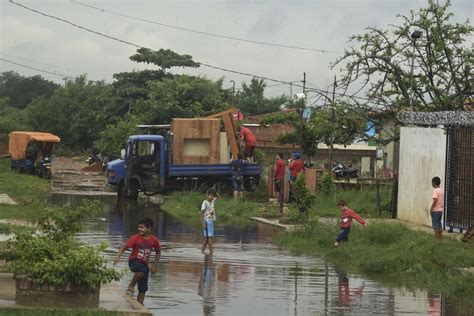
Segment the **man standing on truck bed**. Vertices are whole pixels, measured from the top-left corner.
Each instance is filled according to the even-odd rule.
[[[245,160],[246,158],[249,162],[253,162],[253,155],[256,145],[256,138],[249,128],[242,125],[240,131],[240,138],[245,141],[245,147],[244,152]]]

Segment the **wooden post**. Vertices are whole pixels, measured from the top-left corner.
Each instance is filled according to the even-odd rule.
[[[239,147],[236,139],[235,130],[233,124],[232,117],[231,119],[231,114],[226,114],[228,115],[222,116],[223,120],[224,126],[226,130],[227,136],[229,142],[231,153],[234,159],[236,159],[238,155],[239,151]]]
[[[376,182],[376,198],[377,208],[379,216],[381,215],[381,203],[380,198],[381,200],[380,193],[380,181],[377,177]]]
[[[230,147],[231,153],[234,158],[237,158],[237,156],[239,152],[239,148],[236,137],[235,132],[234,123],[233,125],[232,115],[236,110],[232,108],[225,111],[224,111],[208,116],[208,118],[222,118],[223,120],[224,126],[226,130],[228,140]]]

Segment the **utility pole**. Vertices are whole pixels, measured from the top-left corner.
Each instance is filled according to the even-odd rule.
[[[304,97],[302,103],[301,109],[300,126],[300,134],[299,149],[301,154],[302,149],[303,139],[303,130],[304,116],[303,118],[304,113],[306,98],[307,97]],[[305,95],[306,74],[304,71],[303,76],[303,82],[302,80],[303,86],[303,94]]]
[[[421,38],[422,36],[422,31],[418,30],[416,30],[411,34],[411,38],[413,41],[412,62],[411,66],[410,83],[410,89],[411,87],[410,96],[410,101],[409,99],[410,105],[410,111],[413,112],[414,110],[414,101],[413,103],[414,95],[414,74],[414,66],[415,56],[416,40]]]
[[[230,80],[230,81],[233,85],[232,90],[232,105],[234,108],[235,102],[235,82],[234,80]]]
[[[330,154],[329,152],[330,158],[330,163],[329,167],[330,171],[333,165],[333,156],[334,136],[334,132],[335,116],[335,112],[334,108],[335,102],[335,98],[336,80],[336,76],[335,74],[334,79],[333,90],[331,108],[331,128],[330,147]]]

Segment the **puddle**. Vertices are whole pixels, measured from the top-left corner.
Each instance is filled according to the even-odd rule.
[[[346,273],[337,269],[329,263],[320,258],[294,256],[268,242],[267,231],[254,224],[242,229],[223,225],[217,225],[215,252],[213,258],[200,254],[201,233],[199,227],[189,227],[152,203],[117,203],[114,198],[105,198],[104,203],[104,213],[100,218],[86,222],[86,231],[78,235],[78,239],[91,244],[106,242],[110,245],[105,254],[112,260],[123,241],[136,231],[136,223],[140,218],[151,217],[156,224],[157,234],[164,247],[158,273],[150,276],[149,289],[144,304],[156,315],[318,315],[327,314],[366,315],[370,314],[387,315],[420,314],[425,315],[472,315],[472,311],[455,304],[439,294],[422,291],[411,291],[401,288],[393,288],[363,277]],[[131,276],[128,272],[120,282],[121,287],[126,288]],[[124,257],[119,267],[126,268],[128,263]]]

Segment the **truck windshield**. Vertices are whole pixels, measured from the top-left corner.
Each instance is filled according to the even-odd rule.
[[[159,148],[160,144],[158,142],[142,141],[138,141],[133,144],[133,155],[138,157],[149,156],[154,156],[159,153]]]

